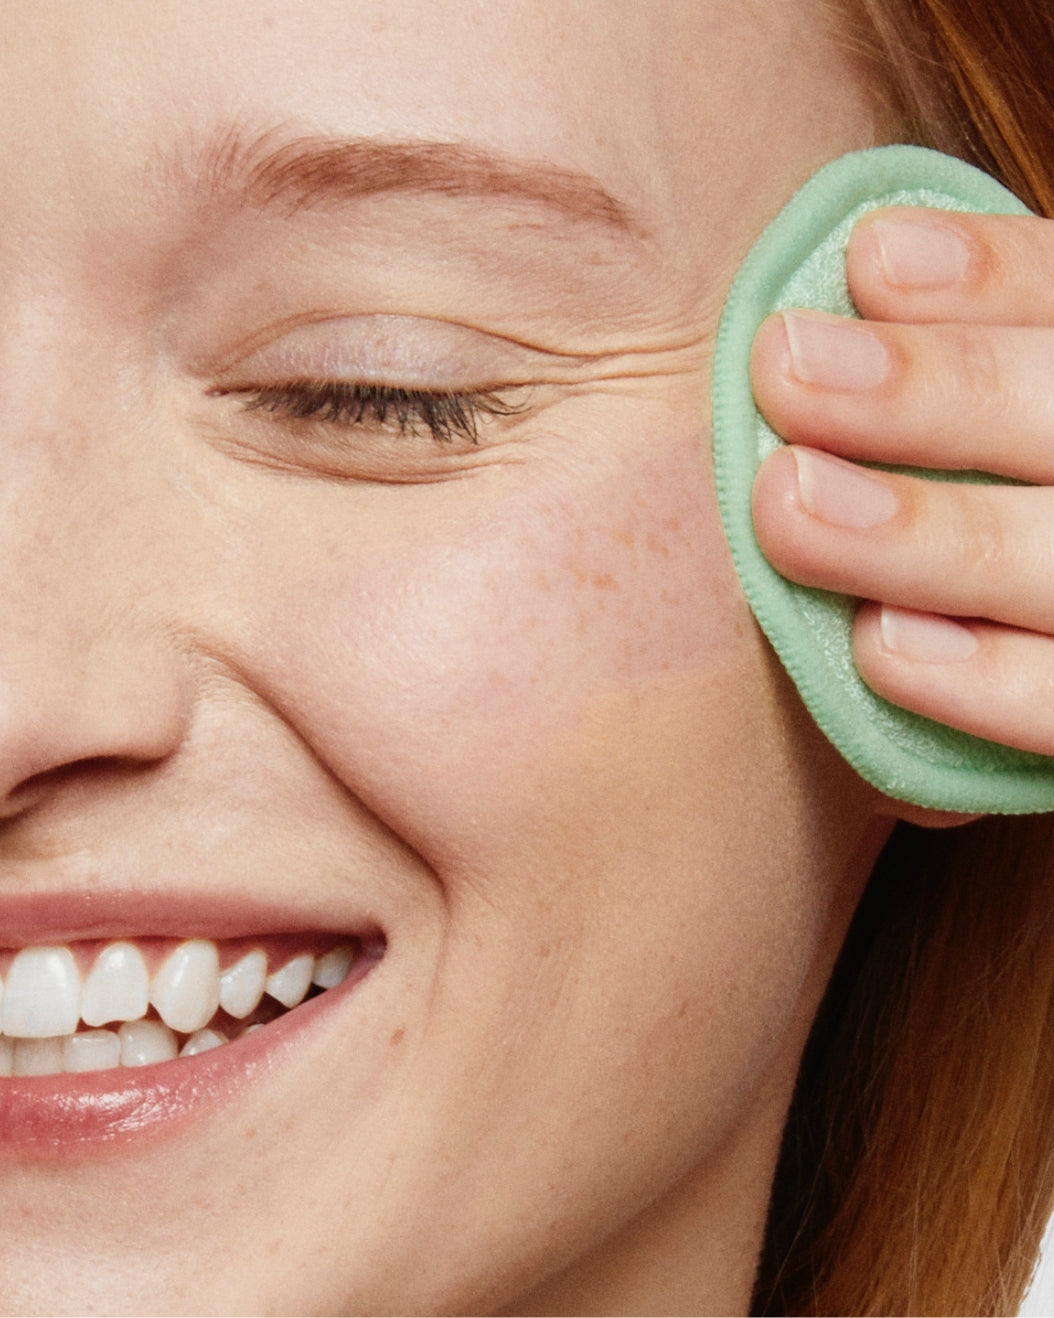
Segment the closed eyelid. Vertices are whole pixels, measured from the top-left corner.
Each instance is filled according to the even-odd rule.
[[[410,315],[370,314],[298,318],[268,327],[223,353],[219,360],[191,361],[190,374],[206,376],[227,387],[233,379],[253,378],[256,383],[304,378],[349,381],[445,391],[472,391],[545,379],[573,378],[590,364],[586,358],[561,356],[465,325]]]

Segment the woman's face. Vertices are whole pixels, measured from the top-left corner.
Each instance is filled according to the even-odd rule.
[[[708,450],[708,361],[723,291],[755,233],[813,167],[873,136],[866,95],[815,4],[762,1],[335,1],[6,3],[0,19],[0,789],[0,937],[10,952],[24,944],[69,945],[83,974],[108,940],[133,940],[155,971],[182,939],[212,940],[224,969],[258,941],[272,960],[359,939],[366,949],[346,983],[224,1048],[151,1067],[0,1081],[0,1290],[10,1311],[473,1312],[745,1304],[784,1109],[806,1028],[872,847],[871,797],[806,723],[758,638],[733,577],[715,511]]]

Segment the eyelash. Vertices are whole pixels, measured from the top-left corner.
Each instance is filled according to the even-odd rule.
[[[393,424],[401,437],[429,433],[435,442],[446,443],[458,438],[477,444],[479,421],[484,416],[510,416],[523,408],[505,401],[494,391],[456,392],[431,391],[372,384],[305,380],[282,385],[215,391],[242,396],[244,411],[263,411],[287,420],[310,420],[348,428],[372,422],[382,427]]]

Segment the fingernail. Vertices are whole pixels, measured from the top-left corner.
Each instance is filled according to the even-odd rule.
[[[802,504],[809,513],[828,523],[838,526],[862,529],[876,526],[888,521],[895,515],[898,507],[897,497],[888,484],[859,467],[813,450],[791,448],[797,469],[799,494]]]
[[[954,231],[938,224],[881,219],[873,222],[872,228],[886,280],[892,285],[905,288],[931,289],[949,286],[963,279],[969,266],[970,252],[964,240]]]
[[[946,663],[961,662],[970,658],[978,651],[979,644],[975,634],[968,628],[945,617],[884,606],[881,611],[880,628],[883,643],[889,651],[910,660],[929,663]]]
[[[840,390],[868,389],[882,383],[890,372],[890,358],[885,345],[874,333],[855,321],[823,320],[791,312],[782,314],[794,374],[802,382]]]

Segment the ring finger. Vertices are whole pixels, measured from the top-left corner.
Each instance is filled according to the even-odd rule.
[[[1054,488],[949,483],[868,469],[813,449],[790,445],[777,451],[761,466],[753,487],[754,527],[764,554],[780,572],[795,582],[915,610],[989,620],[1032,631],[1054,633]]]

